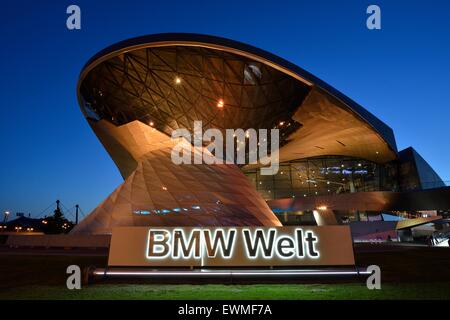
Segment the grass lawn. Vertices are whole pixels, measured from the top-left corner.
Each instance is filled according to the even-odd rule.
[[[293,300],[302,299],[307,300],[316,299],[323,300],[382,299],[450,299],[450,283],[426,284],[385,284],[381,290],[369,290],[362,284],[351,283],[349,284],[280,284],[236,285],[194,285],[120,284],[96,284],[77,290],[71,291],[62,286],[35,286],[17,287],[0,293],[0,300],[13,299],[113,299],[162,299],[166,300],[189,299],[195,300],[260,299],[272,299]]]

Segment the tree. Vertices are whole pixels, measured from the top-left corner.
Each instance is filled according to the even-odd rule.
[[[74,227],[73,223],[65,218],[63,213],[61,209],[60,208],[60,202],[58,199],[56,202],[56,208],[54,212],[53,216],[47,217],[44,220],[46,221],[44,231],[47,234],[56,234],[67,233]]]

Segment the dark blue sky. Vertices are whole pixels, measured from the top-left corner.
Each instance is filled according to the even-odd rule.
[[[1,70],[0,148],[0,210],[29,212],[37,216],[52,201],[59,197],[68,208],[78,202],[85,212],[90,211],[122,181],[117,169],[83,118],[76,101],[76,84],[80,70],[89,58],[104,47],[124,39],[141,35],[164,32],[190,32],[217,35],[248,43],[276,54],[306,69],[355,100],[394,129],[399,149],[413,145],[445,180],[450,180],[450,134],[448,128],[450,116],[450,5],[448,1],[299,1],[101,1],[17,1],[2,2],[0,9]],[[365,25],[368,4],[379,4],[382,11],[382,31],[369,31]],[[78,4],[82,11],[82,31],[66,30],[66,7],[71,4]]]

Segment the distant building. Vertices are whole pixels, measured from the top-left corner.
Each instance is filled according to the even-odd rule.
[[[42,219],[35,219],[28,217],[26,217],[22,214],[17,218],[13,220],[9,221],[4,224],[2,224],[6,226],[6,230],[4,231],[15,232],[42,232],[43,230],[43,226]]]

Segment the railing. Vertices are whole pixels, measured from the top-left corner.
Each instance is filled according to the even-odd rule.
[[[433,232],[434,245],[436,246],[437,245],[450,239],[450,229],[448,229],[444,231],[437,231]]]

